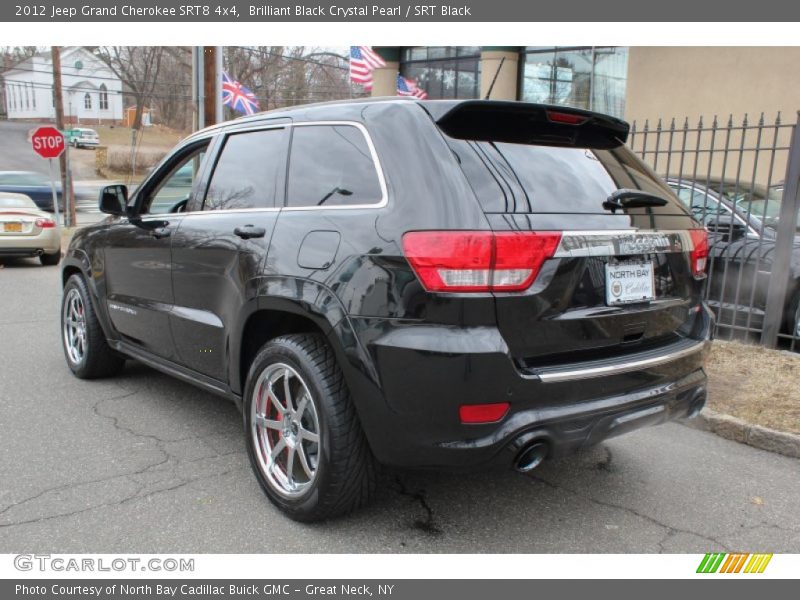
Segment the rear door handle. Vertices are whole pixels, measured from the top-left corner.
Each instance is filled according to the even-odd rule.
[[[168,237],[171,235],[171,230],[166,227],[161,227],[151,231],[151,236],[156,239],[160,239]]]
[[[234,234],[238,236],[243,239],[260,238],[264,237],[266,233],[266,229],[262,227],[256,227],[252,225],[247,225],[243,226],[234,228]]]

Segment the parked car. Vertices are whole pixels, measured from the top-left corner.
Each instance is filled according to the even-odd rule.
[[[629,126],[619,119],[581,110],[512,102],[381,99],[302,106],[243,118],[190,135],[130,196],[122,185],[104,188],[99,206],[109,219],[76,231],[63,264],[62,334],[67,365],[80,378],[112,376],[131,358],[233,400],[243,411],[246,446],[255,475],[270,500],[294,519],[309,521],[339,515],[365,503],[376,483],[376,463],[411,467],[456,468],[501,465],[527,473],[548,456],[558,456],[643,426],[698,414],[706,400],[705,360],[714,318],[701,300],[708,235],[669,189],[624,146]],[[168,213],[151,213],[150,206],[192,164],[192,192]]]
[[[49,178],[39,173],[28,171],[6,171],[0,173],[0,192],[21,193],[31,198],[39,209],[54,212],[51,183]],[[63,201],[61,191],[61,184],[57,182],[56,187],[59,208],[63,209]]]
[[[100,144],[98,134],[94,129],[84,128],[73,128],[65,131],[65,142],[76,148],[95,148]]]
[[[783,185],[779,184],[766,191],[742,182],[737,188],[746,192],[737,193],[733,185],[718,182],[702,183],[685,180],[669,179],[668,183],[680,199],[709,230],[708,303],[715,313],[720,324],[755,330],[762,330],[765,313],[766,301],[776,241],[775,227],[779,216]],[[786,298],[784,303],[783,332],[800,337],[800,235],[795,240]],[[755,187],[756,193],[748,192]]]
[[[39,209],[31,198],[23,194],[0,192],[0,256],[38,256],[42,265],[49,266],[58,264],[61,257],[61,230],[50,214]]]

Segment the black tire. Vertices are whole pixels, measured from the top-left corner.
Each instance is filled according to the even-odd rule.
[[[270,501],[292,519],[304,522],[318,521],[346,514],[367,503],[375,488],[377,476],[377,464],[367,443],[343,376],[332,351],[324,337],[318,334],[296,334],[276,338],[263,346],[253,361],[247,377],[243,405],[245,433],[248,455],[257,479]],[[296,385],[305,385],[318,421],[319,443],[311,446],[317,450],[315,476],[303,485],[309,486],[296,497],[288,497],[268,475],[263,461],[265,454],[262,437],[270,434],[263,428],[260,435],[253,424],[255,389],[262,376],[287,366],[291,368]],[[286,435],[274,431],[277,440]]]
[[[124,366],[126,360],[109,347],[93,306],[91,296],[84,279],[81,275],[75,274],[68,279],[63,291],[61,315],[61,338],[67,364],[75,376],[82,379],[93,379],[113,376],[119,373]],[[81,357],[77,359],[71,354],[68,345],[68,340],[66,316],[68,311],[68,307],[72,294],[77,294],[82,302],[83,312],[83,322],[85,330],[84,339],[84,350]]]
[[[60,261],[61,257],[61,253],[59,249],[59,251],[53,254],[42,254],[38,257],[40,261],[43,266],[53,266],[57,265]]]
[[[794,295],[789,305],[789,307],[785,315],[786,329],[787,333],[800,338],[800,290],[797,290]]]

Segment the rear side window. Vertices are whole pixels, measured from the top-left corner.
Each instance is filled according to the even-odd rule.
[[[273,208],[281,204],[288,136],[285,127],[232,134],[227,137],[213,172],[203,206],[203,210],[213,210],[259,208]]]
[[[297,207],[319,206],[370,205],[379,203],[382,199],[382,190],[375,162],[363,133],[359,128],[349,125],[312,125],[294,127],[290,160],[287,205]]]
[[[668,206],[655,208],[656,213],[687,214],[670,189],[624,146],[608,150],[504,143],[459,141],[450,139],[450,144],[457,156],[466,176],[486,213],[605,213],[602,204],[612,192],[623,188],[641,190],[668,199]]]

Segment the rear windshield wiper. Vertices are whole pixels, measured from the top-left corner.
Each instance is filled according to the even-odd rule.
[[[603,208],[614,212],[618,209],[664,206],[668,204],[667,200],[659,196],[638,190],[624,189],[619,189],[611,194],[603,203]]]

